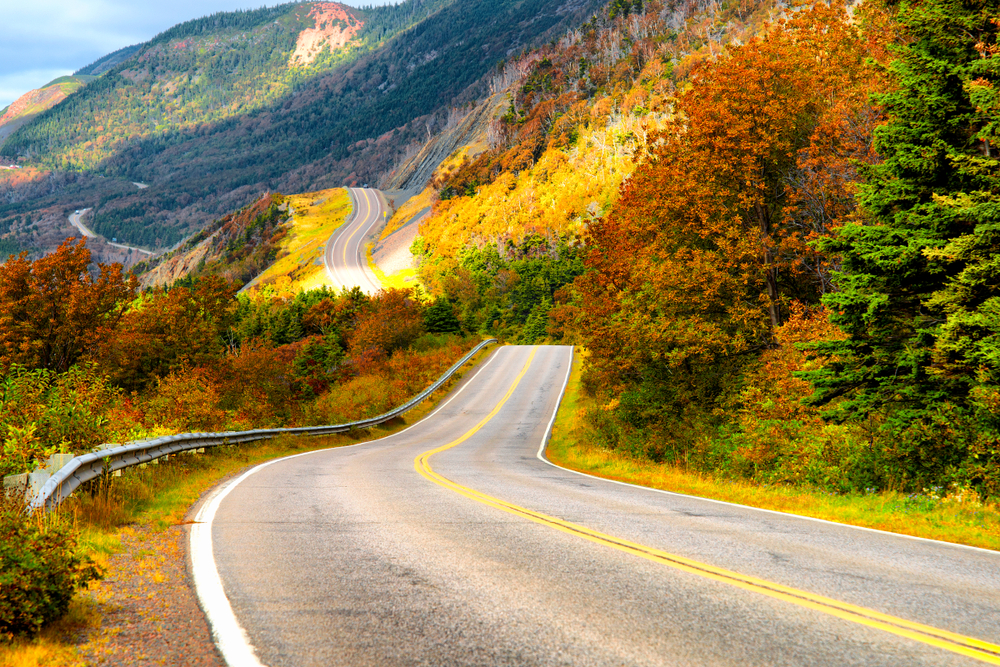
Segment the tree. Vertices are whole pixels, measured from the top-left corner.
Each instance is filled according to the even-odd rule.
[[[835,278],[840,291],[825,296],[831,319],[849,336],[817,347],[837,359],[823,370],[806,374],[817,388],[813,401],[822,406],[842,397],[826,415],[839,419],[869,420],[903,484],[919,488],[923,482],[949,476],[975,485],[986,495],[1000,494],[1000,392],[1000,179],[995,148],[998,114],[996,87],[1000,80],[996,4],[979,0],[931,0],[899,6],[898,20],[907,37],[897,48],[890,69],[896,88],[878,97],[890,120],[876,131],[876,148],[885,160],[866,169],[858,198],[866,218],[844,226],[835,237],[822,244],[824,250],[841,256],[843,269]]]
[[[806,242],[814,230],[800,221],[807,212],[788,213],[797,206],[790,177],[803,171],[803,150],[811,148],[813,134],[828,111],[863,74],[865,53],[857,28],[849,24],[842,5],[818,4],[789,21],[776,23],[759,38],[733,49],[717,61],[706,62],[692,75],[692,85],[678,97],[678,123],[661,136],[651,159],[637,169],[611,214],[591,224],[589,273],[578,284],[583,300],[592,378],[615,393],[642,384],[662,385],[655,391],[685,395],[680,402],[710,400],[728,374],[738,373],[737,358],[774,345],[773,332],[782,322],[791,300],[817,301],[822,287],[809,272],[815,253]]]
[[[0,266],[0,369],[15,363],[34,368],[44,368],[63,373],[96,343],[98,329],[114,329],[136,290],[137,282],[134,277],[124,277],[121,264],[99,265],[97,278],[89,272],[91,255],[82,238],[77,244],[68,239],[54,253],[31,262],[23,252]]]
[[[858,199],[868,218],[845,226],[822,247],[841,256],[844,269],[836,276],[840,291],[826,296],[833,321],[850,336],[822,347],[841,359],[828,370],[811,376],[819,391],[816,401],[826,403],[841,395],[849,398],[840,407],[842,416],[866,417],[889,406],[898,427],[920,419],[943,403],[966,404],[975,386],[1000,384],[1000,177],[997,172],[996,141],[998,114],[996,87],[1000,80],[995,4],[976,0],[930,0],[900,7],[898,20],[909,37],[897,50],[891,69],[897,89],[878,97],[890,120],[876,132],[876,147],[885,161],[867,168]]]
[[[460,324],[454,312],[454,308],[450,301],[446,298],[439,298],[430,306],[425,310],[424,317],[424,324],[427,331],[433,333],[458,333],[461,329]]]
[[[94,360],[120,385],[130,389],[139,389],[184,367],[199,366],[220,358],[226,352],[224,336],[232,325],[236,307],[233,295],[237,286],[214,276],[207,276],[197,280],[192,287],[177,287],[148,294],[134,302],[116,329],[105,328],[95,349]]]

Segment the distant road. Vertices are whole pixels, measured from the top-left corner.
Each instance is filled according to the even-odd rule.
[[[103,238],[96,234],[82,223],[82,216],[92,208],[85,208],[75,212],[68,217],[69,221],[75,228],[79,230],[84,237],[91,238]],[[127,250],[135,251],[149,255],[155,254],[150,251],[135,247],[104,240],[108,245]]]
[[[335,231],[328,241],[324,254],[324,264],[331,282],[338,289],[358,286],[366,293],[373,294],[382,289],[382,285],[368,267],[365,251],[365,242],[374,227],[383,222],[384,210],[376,189],[349,188],[354,209],[348,221]]]
[[[611,482],[553,467],[539,455],[570,366],[570,347],[502,347],[457,387],[434,413],[403,432],[368,443],[293,456],[259,466],[215,492],[200,511],[192,531],[192,559],[198,590],[229,664],[281,666],[540,665],[789,666],[924,666],[1000,664],[1000,553],[901,536]]]
[[[74,213],[69,215],[68,220],[75,228],[79,230],[84,237],[91,238],[97,238],[97,235],[84,225],[81,220],[82,216],[87,212],[91,210],[89,207],[84,209],[78,210]]]

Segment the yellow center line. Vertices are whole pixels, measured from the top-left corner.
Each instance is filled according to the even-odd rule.
[[[489,414],[464,435],[449,443],[421,454],[414,461],[415,470],[428,480],[475,501],[581,538],[692,574],[748,590],[862,625],[878,629],[991,664],[1000,665],[1000,645],[995,644],[907,620],[869,609],[703,563],[599,532],[583,526],[527,509],[454,482],[435,472],[429,464],[429,457],[457,446],[469,439],[495,417],[512,395],[529,368],[538,350],[535,346],[524,366],[506,393]]]
[[[345,243],[343,256],[345,267],[347,264],[347,252],[350,242],[360,229],[362,225],[359,224],[357,228],[352,232]],[[361,193],[364,195],[365,207],[365,215],[359,219],[364,220],[370,210],[370,206],[368,198],[367,191],[361,189]]]

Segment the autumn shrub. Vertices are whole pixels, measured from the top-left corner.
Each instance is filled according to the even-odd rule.
[[[191,432],[225,430],[230,416],[220,409],[221,390],[216,374],[206,368],[198,368],[184,368],[172,372],[158,381],[155,389],[144,402],[147,423],[161,426],[173,432]]]
[[[381,292],[370,300],[366,307],[358,313],[355,327],[349,338],[349,354],[359,367],[358,373],[365,372],[396,351],[407,347],[424,332],[423,307],[410,289],[389,289]]]
[[[0,462],[0,476],[31,471],[55,452],[85,452],[113,438],[119,426],[108,417],[122,397],[122,392],[111,385],[92,363],[71,367],[66,373],[57,373],[44,369],[29,369],[14,365],[0,376],[0,441],[3,447]]]
[[[0,637],[9,641],[20,634],[30,636],[37,633],[43,625],[64,615],[75,592],[89,583],[100,578],[101,573],[94,563],[78,549],[76,537],[66,519],[56,513],[27,513],[23,497],[15,493],[0,493]]]
[[[225,363],[219,364],[219,374],[220,408],[230,413],[235,413],[238,419],[250,425],[249,429],[283,425],[293,419],[301,382],[295,377],[294,362],[306,341],[278,347],[273,347],[256,339],[246,342],[225,358]]]
[[[396,351],[391,357],[370,365],[367,373],[349,379],[335,386],[304,408],[303,421],[312,424],[328,424],[343,423],[381,414],[404,403],[434,382],[465,353],[474,346],[477,340],[453,335],[425,335],[415,341],[410,349]]]

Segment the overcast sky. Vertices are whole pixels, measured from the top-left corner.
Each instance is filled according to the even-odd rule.
[[[273,0],[123,0],[0,0],[0,109],[4,108],[25,92],[42,86],[57,77],[70,74],[103,56],[123,47],[143,42],[176,24],[220,11],[257,8],[279,4]],[[390,0],[342,0],[346,4],[355,6],[390,4]]]

